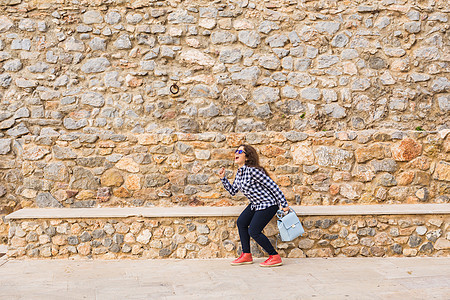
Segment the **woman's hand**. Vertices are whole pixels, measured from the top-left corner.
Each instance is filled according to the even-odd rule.
[[[290,209],[290,207],[288,206],[281,209],[285,212],[288,212]]]
[[[224,178],[225,176],[225,174],[226,172],[224,167],[222,167],[217,173],[217,174],[220,178]]]

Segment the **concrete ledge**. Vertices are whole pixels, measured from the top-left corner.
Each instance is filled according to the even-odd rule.
[[[7,221],[11,220],[26,219],[54,219],[109,218],[144,217],[227,217],[238,216],[244,208],[243,206],[235,206],[233,207],[166,207],[126,208],[50,208],[22,209],[10,214],[5,217]],[[330,206],[291,206],[299,216],[337,216],[360,215],[419,215],[450,214],[450,204],[388,204],[384,205],[352,205]]]

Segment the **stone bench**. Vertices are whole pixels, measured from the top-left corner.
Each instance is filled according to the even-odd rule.
[[[97,208],[23,209],[10,214],[6,218],[10,225],[8,245],[8,256],[18,258],[34,257],[77,258],[201,258],[234,257],[240,249],[239,239],[235,222],[243,207],[159,207],[137,208]],[[278,242],[278,250],[281,255],[287,257],[377,256],[448,256],[450,252],[450,204],[391,204],[385,205],[307,206],[292,206],[303,222],[306,234],[291,242]],[[275,243],[277,232],[275,219],[265,228],[265,234]],[[254,242],[251,249],[255,256],[264,256],[262,251]]]

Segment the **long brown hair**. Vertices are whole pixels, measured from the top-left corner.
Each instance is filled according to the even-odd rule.
[[[261,166],[259,160],[259,156],[255,148],[249,145],[243,144],[238,147],[244,147],[245,155],[246,158],[245,165],[256,168],[262,170],[268,177],[269,175],[267,171],[266,171],[264,167]]]

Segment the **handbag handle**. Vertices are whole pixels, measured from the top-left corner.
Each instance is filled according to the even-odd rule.
[[[288,214],[292,212],[292,213],[296,214],[296,212],[290,207],[289,206],[289,210],[286,214],[286,212],[282,210],[278,210],[276,214],[278,219],[281,219]]]

